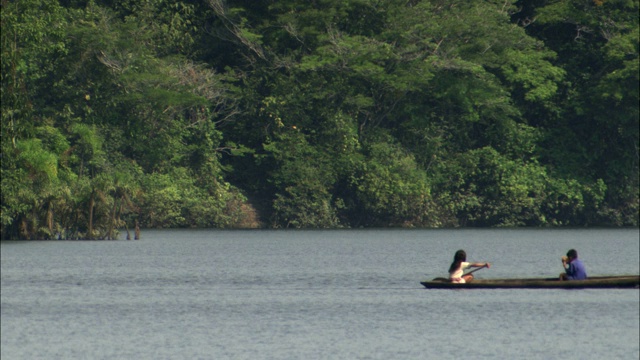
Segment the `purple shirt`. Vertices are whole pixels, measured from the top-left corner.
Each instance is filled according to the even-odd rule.
[[[587,279],[587,275],[586,270],[582,261],[576,258],[571,262],[566,270],[567,278],[570,280],[583,280]]]

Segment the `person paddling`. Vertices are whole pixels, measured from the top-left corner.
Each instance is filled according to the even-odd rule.
[[[473,280],[473,275],[469,273],[465,275],[463,275],[464,270],[471,267],[481,268],[486,267],[490,267],[490,263],[471,263],[466,261],[466,252],[463,250],[459,250],[454,254],[454,259],[449,269],[449,278],[451,282],[458,283],[465,283],[469,282]]]
[[[585,267],[582,261],[578,257],[578,252],[574,249],[570,249],[565,256],[561,258],[563,267],[565,268],[565,272],[560,274],[559,278],[562,282],[562,280],[583,280],[587,279],[587,275]]]

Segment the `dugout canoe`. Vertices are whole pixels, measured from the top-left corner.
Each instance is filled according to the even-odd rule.
[[[511,279],[475,279],[468,283],[460,284],[451,282],[445,278],[438,278],[428,281],[422,281],[421,284],[428,289],[488,289],[511,288],[547,289],[552,288],[576,289],[593,288],[640,288],[640,276],[636,275],[625,275],[623,276],[605,276],[591,277],[586,280],[579,280],[561,281],[556,278],[533,278]]]

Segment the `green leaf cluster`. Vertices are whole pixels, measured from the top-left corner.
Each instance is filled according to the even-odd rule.
[[[1,64],[1,238],[113,239],[120,231],[148,227],[254,227],[295,228],[511,226],[639,226],[639,33],[637,0],[557,1],[372,0],[182,1],[42,1],[26,0],[2,3]]]

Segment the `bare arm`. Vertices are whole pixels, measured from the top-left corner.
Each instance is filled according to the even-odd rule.
[[[489,267],[490,265],[490,263],[472,263],[468,266],[473,267]]]

